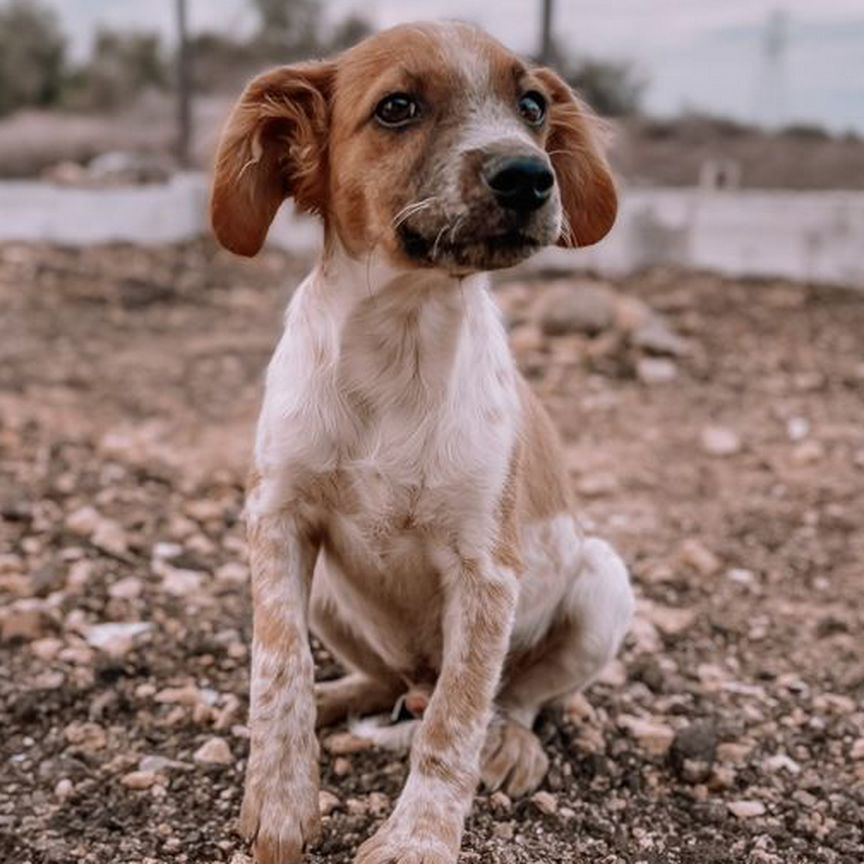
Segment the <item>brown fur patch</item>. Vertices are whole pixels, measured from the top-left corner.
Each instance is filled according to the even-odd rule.
[[[520,487],[518,499],[521,519],[527,522],[537,521],[570,511],[572,504],[560,438],[548,414],[526,382],[519,378],[519,388],[523,414],[523,424],[521,432],[521,447],[522,457],[517,475]]]
[[[211,219],[215,233],[222,244],[238,254],[250,256],[258,252],[276,212],[286,197],[293,196],[298,208],[310,212],[323,212],[326,208],[326,181],[327,133],[329,122],[328,100],[335,69],[332,63],[310,63],[277,69],[259,76],[248,85],[228,120],[218,149],[211,201]]]

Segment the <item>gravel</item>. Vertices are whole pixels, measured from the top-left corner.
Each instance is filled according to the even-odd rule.
[[[497,291],[511,321],[520,362],[562,430],[582,523],[616,541],[631,564],[639,600],[636,623],[621,655],[584,694],[542,717],[537,728],[551,761],[543,789],[523,801],[481,791],[469,821],[460,861],[505,864],[581,861],[608,864],[852,864],[864,860],[864,610],[860,601],[864,538],[864,435],[862,431],[864,296],[840,290],[657,271],[596,288],[618,312],[590,327],[547,332],[537,320],[547,286],[509,273]],[[246,704],[250,610],[242,519],[242,491],[262,372],[277,335],[280,308],[304,264],[274,253],[241,262],[202,243],[148,250],[114,246],[83,251],[17,246],[0,248],[0,704],[0,860],[14,864],[156,862],[249,864],[248,851],[235,832],[248,740]],[[311,864],[350,863],[354,850],[391,810],[405,776],[405,758],[357,744],[343,727],[323,733],[321,806],[326,831]],[[640,360],[659,360],[629,337],[653,314],[687,347],[663,387],[647,380]],[[318,675],[331,678],[340,670],[317,644]]]

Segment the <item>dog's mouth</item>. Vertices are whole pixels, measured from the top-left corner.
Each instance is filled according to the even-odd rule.
[[[518,228],[488,234],[462,233],[455,239],[450,231],[442,230],[434,234],[426,234],[403,223],[398,230],[399,241],[406,256],[420,266],[462,270],[491,270],[512,266],[533,254],[548,243],[548,239],[541,237],[534,231]]]

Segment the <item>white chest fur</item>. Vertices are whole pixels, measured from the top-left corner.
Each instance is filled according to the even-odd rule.
[[[516,375],[501,321],[483,276],[459,280],[423,273],[374,275],[374,281],[345,265],[316,271],[299,287],[288,309],[284,333],[270,366],[256,445],[256,466],[263,482],[249,503],[251,517],[291,506],[304,507],[339,549],[349,548],[370,567],[377,561],[392,566],[396,551],[413,561],[420,550],[410,549],[412,538],[423,539],[425,526],[458,533],[467,548],[484,545],[494,527],[495,506],[508,473],[519,417]]]

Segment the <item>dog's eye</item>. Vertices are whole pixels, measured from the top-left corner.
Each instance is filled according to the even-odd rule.
[[[527,123],[532,126],[538,126],[542,124],[546,115],[546,100],[541,94],[535,91],[530,91],[522,96],[518,104],[520,114]]]
[[[420,114],[420,106],[416,99],[405,93],[396,93],[386,97],[379,102],[375,109],[375,117],[384,127],[395,128],[406,126],[419,118]]]

